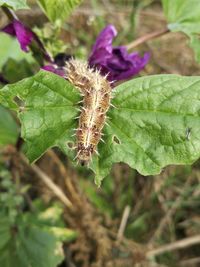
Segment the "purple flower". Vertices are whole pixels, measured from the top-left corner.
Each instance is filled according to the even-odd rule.
[[[16,36],[16,37],[18,40],[22,50],[26,52],[28,52],[28,47],[31,43],[34,38],[34,35],[32,31],[30,30],[19,21],[18,20],[14,20],[14,21],[3,28],[2,31],[12,36]]]
[[[112,25],[107,25],[102,31],[97,38],[96,42],[93,47],[91,54],[89,58],[89,64],[91,67],[95,67],[99,69],[103,75],[108,74],[108,79],[111,81],[117,81],[130,78],[130,77],[139,73],[145,66],[148,62],[150,57],[149,53],[145,53],[143,57],[140,57],[139,53],[135,52],[128,54],[127,48],[125,46],[121,46],[113,47],[112,42],[117,33],[116,28]]]
[[[45,49],[42,43],[34,32],[19,21],[15,19],[11,23],[4,27],[1,31],[2,31],[12,36],[16,37],[19,43],[22,50],[26,52],[28,52],[30,47],[32,46],[36,46],[36,50],[38,50],[46,60],[51,62],[51,58]]]
[[[108,75],[108,81],[117,81],[127,79],[139,73],[145,66],[148,62],[150,57],[149,53],[145,53],[142,58],[137,51],[129,54],[125,46],[119,46],[113,47],[112,44],[114,38],[117,34],[116,28],[112,25],[108,25],[102,30],[97,39],[92,49],[91,55],[88,60],[90,67],[94,67],[100,70],[102,75]],[[45,70],[50,71],[59,75],[63,77],[64,73],[62,62],[64,61],[63,55],[66,54],[60,54],[58,59],[54,61],[50,58],[43,45],[35,33],[33,32],[27,27],[17,20],[13,20],[13,22],[5,27],[2,31],[3,31],[17,38],[23,51],[27,52],[30,47],[33,52],[35,51],[35,44],[37,48],[36,50],[51,64],[41,67]],[[67,56],[66,60],[70,58],[70,56]]]

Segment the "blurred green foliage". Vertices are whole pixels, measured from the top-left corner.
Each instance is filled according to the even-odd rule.
[[[30,265],[34,267],[55,267],[63,260],[64,256],[62,248],[62,242],[70,241],[76,239],[76,233],[73,231],[66,228],[61,218],[62,212],[62,206],[55,203],[49,208],[44,208],[44,206],[41,202],[41,200],[31,204],[30,211],[25,211],[31,203],[26,203],[25,199],[30,186],[22,186],[19,181],[13,182],[8,171],[1,165],[0,168],[0,243],[0,266],[9,267],[15,266],[18,267],[26,267]]]

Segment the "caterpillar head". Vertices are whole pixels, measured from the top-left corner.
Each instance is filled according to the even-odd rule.
[[[93,154],[94,149],[92,145],[90,145],[87,147],[85,147],[81,142],[78,146],[78,150],[77,157],[78,160],[82,167],[83,166],[88,165],[91,158],[92,152]]]

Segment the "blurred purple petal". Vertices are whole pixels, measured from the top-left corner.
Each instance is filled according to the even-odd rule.
[[[112,42],[114,38],[117,34],[117,32],[114,26],[112,25],[108,25],[108,26],[104,28],[97,38],[95,43],[92,49],[92,52],[89,59],[89,63],[91,63],[91,65],[101,64],[106,63],[109,58],[110,60],[110,56],[112,53]],[[95,63],[95,64],[92,63],[96,62]]]
[[[14,20],[13,22],[8,25],[4,28],[1,30],[8,34],[12,36],[16,36],[20,44],[22,50],[26,52],[28,52],[28,47],[31,43],[34,38],[34,35],[32,31],[30,30],[19,21],[18,20]]]
[[[61,67],[56,66],[58,65],[46,65],[42,67],[42,69],[47,71],[52,72],[62,77],[66,76],[65,75],[64,69]]]
[[[134,75],[138,74],[145,66],[148,62],[150,57],[149,53],[145,53],[143,57],[142,57],[136,52],[129,54],[125,46],[113,47],[112,44],[113,40],[117,33],[116,29],[113,25],[109,25],[104,28],[97,38],[97,39],[92,49],[92,52],[89,58],[89,64],[91,67],[95,67],[99,69],[103,75],[108,74],[108,79],[111,81],[115,80],[116,81],[127,79]]]
[[[27,52],[29,51],[29,47],[35,43],[37,46],[37,48],[46,60],[51,62],[52,61],[51,58],[45,49],[42,43],[34,32],[19,21],[15,19],[11,23],[4,27],[1,31],[2,31],[12,36],[16,37],[23,51]]]

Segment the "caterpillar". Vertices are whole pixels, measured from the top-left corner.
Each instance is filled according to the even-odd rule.
[[[67,62],[65,67],[66,77],[80,92],[83,97],[81,111],[79,118],[78,124],[78,128],[76,130],[76,145],[75,147],[77,151],[76,157],[78,161],[83,166],[89,163],[94,153],[98,154],[97,149],[98,144],[102,138],[102,130],[106,122],[106,113],[110,107],[111,95],[111,87],[109,82],[106,76],[102,76],[99,71],[89,67],[87,63],[80,60],[72,59]]]

